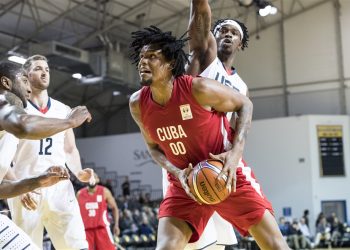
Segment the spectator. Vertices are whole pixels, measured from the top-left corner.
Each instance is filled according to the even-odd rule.
[[[307,244],[305,236],[303,235],[301,230],[297,221],[293,221],[290,230],[290,234],[289,238],[293,245],[295,250],[301,249],[305,249]]]
[[[128,209],[124,209],[124,210],[121,217],[119,223],[122,236],[123,235],[130,235],[138,232],[138,228],[135,221],[134,220],[131,211]]]
[[[343,223],[339,221],[338,217],[334,214],[332,222],[330,225],[331,229],[330,231],[331,235],[331,241],[333,246],[336,247],[338,246],[342,237],[344,232],[344,228]]]
[[[155,232],[151,225],[150,225],[147,215],[144,214],[142,217],[142,220],[140,225],[139,226],[139,234],[142,235],[142,234],[148,236],[154,234]]]
[[[324,213],[322,212],[321,211],[318,215],[318,216],[315,223],[316,229],[318,225],[320,223],[321,219],[325,217]]]
[[[307,247],[312,248],[313,248],[314,245],[312,241],[312,236],[310,232],[309,228],[306,223],[305,220],[304,216],[300,219],[299,223],[299,227],[302,234],[303,235],[304,235],[307,245]]]
[[[108,188],[114,198],[114,192],[113,188],[112,181],[111,179],[107,179],[104,184],[103,187],[104,185],[107,189]]]
[[[130,196],[130,186],[129,177],[127,176],[125,176],[125,179],[121,186],[122,188],[123,196],[126,197]]]
[[[320,244],[322,242],[327,245],[330,241],[331,237],[330,232],[331,230],[330,225],[327,221],[325,215],[324,217],[323,212],[321,216],[319,214],[319,222],[316,227],[315,245],[317,248]]]
[[[305,222],[305,223],[309,229],[309,210],[307,209],[305,210],[304,211],[302,219],[303,217]]]

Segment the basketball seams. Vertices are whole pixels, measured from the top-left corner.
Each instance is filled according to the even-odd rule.
[[[229,193],[227,190],[226,185],[223,183],[226,182],[228,177],[225,174],[222,179],[218,180],[217,177],[223,168],[223,163],[220,161],[212,159],[208,159],[198,163],[193,169],[189,176],[188,183],[190,187],[190,190],[197,199],[204,204],[210,205],[217,204],[223,201],[228,197]]]
[[[222,201],[222,200],[218,194],[217,193],[215,189],[211,184],[211,183],[206,175],[207,174],[203,171],[201,171],[202,174],[206,180],[207,183],[210,187],[215,195],[218,199],[218,200]],[[206,168],[211,169],[210,167],[206,166],[202,168]]]
[[[221,172],[221,169],[220,169],[216,166],[212,164],[211,165],[208,161],[207,163],[206,161],[207,165],[206,167],[211,169],[218,174]],[[222,177],[226,183],[227,180],[227,177],[228,176],[224,175]]]
[[[198,189],[197,182],[197,178],[198,172],[202,169],[202,165],[200,162],[198,165],[198,168],[194,170],[195,172],[193,174],[193,182],[192,182],[195,193],[195,194],[200,200],[202,202],[206,204],[211,204],[207,202],[201,195]]]

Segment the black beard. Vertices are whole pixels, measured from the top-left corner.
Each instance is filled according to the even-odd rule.
[[[152,79],[147,79],[149,80],[141,80],[140,83],[141,86],[150,86],[152,83]]]
[[[88,186],[90,189],[94,189],[95,188],[97,184],[91,185],[92,184],[88,184]]]

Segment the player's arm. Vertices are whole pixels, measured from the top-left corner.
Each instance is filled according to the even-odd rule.
[[[187,69],[187,73],[191,75],[196,76],[201,73],[204,69],[208,67],[210,63],[214,60],[217,54],[217,48],[215,39],[211,31],[211,10],[209,5],[208,0],[192,0],[191,3],[190,17],[188,29],[190,38],[189,42],[190,56],[190,64]]]
[[[73,130],[74,129],[68,129],[65,134],[64,145],[64,149],[66,156],[66,163],[68,167],[79,180],[79,181],[84,182],[89,182],[93,175],[93,170],[89,168],[82,169],[80,154],[77,148],[75,140],[75,136]]]
[[[79,199],[80,191],[80,189],[76,194],[77,201]]]
[[[139,127],[148,149],[154,161],[160,166],[179,179],[183,187],[188,195],[196,201],[195,197],[191,193],[187,183],[187,177],[193,168],[190,167],[182,170],[175,166],[169,161],[167,159],[163,151],[159,147],[151,138],[145,130],[143,124],[141,120],[141,114],[139,100],[140,91],[137,91],[130,97],[129,104],[131,114],[133,118]]]
[[[214,109],[220,112],[236,112],[238,115],[235,128],[235,135],[233,141],[233,146],[231,150],[217,156],[211,155],[211,157],[221,159],[224,163],[224,168],[219,177],[224,173],[228,172],[229,177],[227,181],[227,186],[231,187],[232,183],[235,191],[236,185],[236,169],[242,156],[246,138],[251,124],[253,109],[253,105],[249,98],[218,82],[207,78],[199,78],[193,78],[193,86],[192,91],[195,98],[203,107],[209,110]]]
[[[16,181],[3,180],[0,185],[0,199],[11,198],[34,190],[40,187],[47,187],[53,185],[62,180],[67,180],[69,177],[67,170],[62,167],[58,167],[54,166],[56,167],[51,167],[41,175]]]
[[[133,118],[139,127],[148,149],[152,157],[158,164],[159,165],[175,176],[179,176],[178,175],[181,170],[175,166],[167,160],[164,153],[159,147],[151,138],[145,130],[143,124],[141,120],[141,113],[139,105],[139,97],[140,91],[138,91],[133,94],[130,98],[129,105],[131,114]]]
[[[114,219],[115,224],[114,225],[113,232],[115,236],[118,236],[120,232],[119,227],[119,210],[116,202],[112,194],[108,188],[104,188],[104,195],[109,208],[111,208],[113,217]]]
[[[22,139],[40,139],[44,138],[49,137],[57,133],[65,130],[69,128],[73,128],[81,125],[85,120],[89,121],[91,120],[91,116],[89,112],[85,106],[79,106],[73,109],[70,115],[66,119],[44,118],[40,116],[30,115],[25,112],[23,108],[18,106],[12,105],[5,99],[9,94],[1,96],[0,105],[0,128],[9,132],[13,134],[17,137]]]

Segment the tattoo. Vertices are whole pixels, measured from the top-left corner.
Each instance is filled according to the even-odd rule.
[[[235,141],[239,142],[245,140],[247,137],[248,131],[251,125],[252,109],[252,105],[247,105],[247,107],[243,107],[238,113],[238,118],[236,124],[237,132],[236,136]]]
[[[10,92],[6,92],[5,94],[5,98],[9,104],[17,107],[23,108],[23,103],[19,97],[18,97],[14,94]]]

